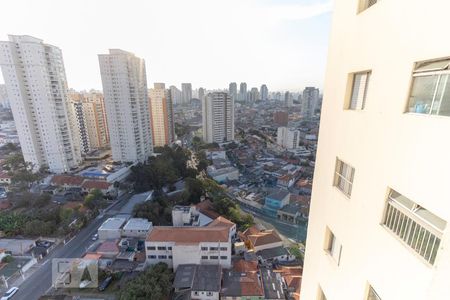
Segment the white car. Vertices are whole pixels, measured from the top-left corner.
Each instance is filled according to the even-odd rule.
[[[92,241],[94,241],[98,240],[99,237],[98,234],[94,234],[93,238],[92,236]]]
[[[19,289],[18,287],[13,287],[11,288],[2,296],[0,300],[8,300],[12,298],[14,294],[16,294]]]

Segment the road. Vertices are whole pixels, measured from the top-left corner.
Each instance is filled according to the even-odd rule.
[[[74,237],[70,241],[63,245],[60,245],[56,248],[44,259],[38,264],[42,265],[36,270],[20,285],[18,293],[14,297],[14,299],[21,300],[36,300],[50,289],[52,285],[52,273],[51,260],[54,258],[78,258],[84,255],[87,249],[93,242],[91,238],[97,231],[100,226],[109,216],[107,212],[102,216],[100,216],[93,220]],[[114,206],[116,210],[118,206],[123,206],[130,195],[124,194],[114,205],[110,207],[111,210]]]

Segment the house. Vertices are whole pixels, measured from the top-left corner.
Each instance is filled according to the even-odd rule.
[[[108,218],[98,229],[98,235],[100,240],[116,239],[120,239],[122,232],[122,228],[125,223],[128,220],[125,218],[111,217],[113,218]]]
[[[244,231],[243,233],[239,234],[241,239],[246,243],[247,248],[253,250],[257,252],[261,250],[279,247],[283,246],[283,242],[278,234],[275,230],[260,230],[253,226]]]
[[[57,186],[63,187],[65,189],[72,187],[80,187],[83,182],[85,179],[84,178],[79,176],[65,175],[54,175],[51,180],[51,184]]]
[[[256,252],[256,254],[261,262],[271,262],[276,261],[280,262],[287,261],[291,261],[295,260],[295,256],[290,254],[290,253],[285,247],[281,246],[278,247],[270,248],[269,248],[261,250]]]
[[[126,237],[132,237],[141,238],[145,239],[147,236],[152,227],[152,222],[150,222],[146,219],[140,218],[130,218],[127,223],[123,226],[121,236]]]
[[[272,193],[265,197],[265,202],[263,207],[263,211],[268,215],[274,217],[278,216],[277,215],[278,210],[289,204],[290,196],[290,195],[289,191],[284,190],[280,189],[273,193]]]
[[[228,300],[264,299],[264,293],[262,284],[259,273],[257,261],[246,261],[241,259],[234,262],[233,269],[223,271],[223,283],[221,291],[221,299]]]
[[[282,267],[274,270],[275,273],[279,273],[285,281],[288,293],[290,298],[288,299],[296,300],[300,300],[300,292],[302,276],[302,268],[300,267],[286,267],[284,266]]]
[[[283,278],[280,273],[275,273],[272,269],[268,268],[261,268],[260,273],[263,284],[264,294],[264,300],[277,300],[286,299],[285,295]]]
[[[229,227],[223,226],[187,227],[155,226],[150,232],[145,243],[147,260],[146,258],[146,265],[153,265],[160,262],[165,262],[171,269],[172,267],[175,271],[180,264],[211,264],[220,265],[225,268],[231,267],[231,249],[232,247]]]
[[[226,183],[226,182],[239,179],[239,170],[236,168],[232,166],[222,168],[218,169],[213,164],[212,166],[208,166],[207,171],[208,175],[215,181],[219,183]]]
[[[214,209],[214,207],[211,201],[207,199],[196,204],[195,207],[199,212],[203,214],[212,219],[215,219],[220,216]]]
[[[94,180],[85,180],[81,185],[82,188],[84,192],[88,192],[88,193],[95,189],[99,190],[105,195],[113,191],[113,184],[106,181]]]
[[[185,264],[179,265],[175,275],[173,286],[175,291],[175,298],[178,299],[207,300],[219,300],[220,296],[222,276],[222,269],[220,265],[207,265]],[[182,295],[186,296],[183,299]]]
[[[301,208],[302,208],[301,204],[297,202],[298,203],[294,203],[288,204],[283,207],[277,211],[277,218],[282,221],[291,223],[296,224],[300,223],[301,212]]]
[[[97,248],[95,252],[96,252],[96,254],[100,255],[105,258],[109,258],[114,259],[118,255],[120,251],[117,240],[106,240],[101,243]]]

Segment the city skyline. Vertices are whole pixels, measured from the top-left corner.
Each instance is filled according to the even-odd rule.
[[[124,8],[113,3],[98,1],[82,5],[67,3],[61,5],[48,1],[42,1],[38,4],[30,1],[20,1],[6,4],[6,10],[11,11],[0,22],[0,39],[6,40],[8,34],[25,34],[42,38],[50,44],[58,46],[63,52],[69,87],[78,90],[101,89],[101,81],[98,69],[97,54],[106,52],[112,48],[123,48],[146,60],[149,83],[162,82],[180,87],[182,82],[190,82],[194,88],[203,87],[208,89],[225,88],[231,81],[246,82],[249,87],[267,84],[271,90],[285,90],[300,91],[306,86],[322,86],[325,64],[331,6],[330,1],[250,1],[246,2],[230,1],[221,4],[198,1],[186,3],[178,1],[139,3],[141,9],[132,11],[136,14],[129,22],[109,23],[113,18],[123,18],[122,14],[133,4]],[[20,24],[14,16],[19,13],[35,25],[31,27]],[[182,27],[162,22],[168,18],[176,19],[178,24],[183,23]],[[212,63],[224,71],[216,74],[209,72]],[[72,17],[83,16],[83,22],[71,22]],[[230,41],[224,44],[216,36],[228,37]],[[158,47],[153,47],[153,40],[164,40]],[[194,47],[199,42],[209,47]],[[215,10],[221,10],[221,15],[214,14]],[[53,18],[45,18],[51,12]],[[42,19],[52,19],[48,23]],[[54,27],[55,22],[62,27]],[[61,13],[70,10],[71,14]],[[169,14],[160,14],[167,10]],[[4,82],[0,75],[0,83]],[[94,13],[101,10],[101,14]]]

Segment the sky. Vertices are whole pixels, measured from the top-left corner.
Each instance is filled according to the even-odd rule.
[[[307,86],[322,87],[324,77],[332,9],[332,0],[127,0],[16,0],[4,1],[0,6],[3,12],[0,22],[0,40],[8,40],[8,34],[35,36],[62,49],[69,87],[78,90],[101,89],[101,81],[97,54],[107,53],[109,48],[119,48],[133,53],[145,59],[149,88],[156,81],[180,87],[182,82],[192,82],[193,88],[204,87],[208,89],[227,88],[230,82],[246,82],[249,88],[266,84],[270,90],[285,90],[298,91]]]

